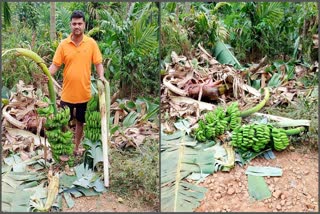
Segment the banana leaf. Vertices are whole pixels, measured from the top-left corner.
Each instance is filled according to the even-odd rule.
[[[1,199],[2,211],[7,212],[30,212],[30,197],[35,193],[32,191],[25,191],[24,188],[28,186],[34,186],[35,182],[40,181],[46,177],[42,173],[34,172],[29,172],[26,171],[22,172],[9,172],[3,175],[1,184],[2,186],[2,195]]]
[[[197,173],[212,174],[214,171],[214,157],[212,152],[187,146],[192,140],[189,136],[185,136],[185,132],[181,131],[173,137],[167,136],[161,137],[161,146],[163,150],[161,153],[161,211],[166,212],[178,212],[182,211],[189,212],[193,211],[199,204],[203,198],[207,188],[200,187],[182,180],[195,171]]]
[[[282,170],[281,168],[273,167],[268,167],[252,166],[248,166],[247,170],[246,170],[245,174],[257,176],[282,176]]]
[[[241,64],[239,62],[235,57],[232,52],[231,52],[227,46],[227,45],[220,41],[218,41],[215,46],[213,52],[216,59],[222,64],[229,64],[234,66],[235,68],[240,69],[242,68]]]
[[[258,200],[263,200],[271,197],[272,195],[263,177],[261,176],[248,175],[248,187],[249,195],[255,199]]]
[[[123,121],[123,127],[127,128],[134,125],[137,121],[137,119],[139,115],[137,112],[133,111],[131,111],[125,118]]]

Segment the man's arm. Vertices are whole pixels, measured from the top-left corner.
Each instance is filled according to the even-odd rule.
[[[60,66],[58,66],[53,63],[52,63],[49,68],[50,73],[53,77],[58,70],[59,70]]]
[[[107,81],[104,76],[104,69],[102,63],[98,63],[100,64],[95,64],[95,66],[99,79],[103,81],[103,82]]]

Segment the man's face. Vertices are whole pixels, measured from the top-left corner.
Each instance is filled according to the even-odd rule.
[[[70,25],[71,25],[72,34],[78,36],[84,33],[85,25],[85,21],[84,23],[83,18],[72,18]]]

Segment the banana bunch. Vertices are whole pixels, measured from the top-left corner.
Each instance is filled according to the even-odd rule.
[[[87,111],[91,112],[94,111],[98,111],[99,109],[99,99],[98,94],[94,94],[96,95],[93,95],[87,104]]]
[[[87,126],[85,128],[85,137],[91,140],[91,141],[95,141],[93,142],[100,140],[101,138],[101,128],[89,128],[91,127],[86,128]]]
[[[46,134],[48,138],[49,140],[50,138],[50,143],[53,144],[59,143],[62,144],[71,144],[72,142],[73,133],[71,131],[63,132],[59,129],[53,129],[55,130],[47,131],[46,130]]]
[[[36,109],[38,110],[36,110],[39,115],[41,116],[48,117],[46,116],[50,115],[54,113],[54,108],[52,104],[50,104],[50,99],[48,97],[44,97],[43,100],[44,102],[48,103],[48,106],[46,107],[40,107]]]
[[[65,125],[67,125],[70,118],[70,110],[67,106],[67,108],[60,110],[57,114],[47,118],[45,125],[46,130],[45,133],[49,141],[54,160],[58,163],[61,161],[59,156],[68,156],[69,158],[68,162],[67,162],[69,166],[73,166],[74,162],[73,152],[74,148],[74,145],[72,141],[73,135],[73,133],[69,130],[65,131],[66,129]]]
[[[256,152],[259,152],[267,148],[273,148],[278,151],[284,150],[289,144],[289,140],[285,130],[281,128],[277,128],[270,125],[260,124],[253,124],[251,125],[244,125],[233,130],[232,135],[232,140],[231,142],[233,146],[238,148],[243,151],[252,150]]]
[[[100,112],[96,111],[90,112],[91,111],[86,111],[86,116],[85,114],[86,120],[86,124],[84,129],[85,133],[85,137],[91,140],[92,141],[96,141],[100,140],[101,136],[101,117]]]
[[[204,115],[204,120],[200,120],[198,124],[199,124],[199,126],[195,131],[195,135],[197,140],[200,141],[205,141],[210,139],[214,139],[215,137],[220,135],[224,133],[227,129],[228,123],[228,119],[222,107],[218,107],[213,111],[209,112]]]
[[[198,123],[199,126],[198,127],[195,132],[195,136],[197,140],[203,142],[207,140],[207,137],[209,134],[207,134],[206,126],[204,121],[202,120],[201,119]],[[210,133],[210,135],[211,137],[212,133]]]
[[[48,129],[48,130],[57,128],[63,126],[67,125],[70,119],[70,108],[66,107],[68,108],[63,109],[57,113],[57,114],[52,117],[48,117],[46,122],[45,124],[45,128]]]
[[[270,128],[266,125],[260,124],[257,124],[253,125],[247,125],[239,126],[235,129],[233,130],[232,137],[232,146],[237,147],[243,151],[247,151],[251,149],[255,151],[256,152],[258,152],[264,149],[269,143],[271,139],[270,136]]]
[[[101,136],[101,116],[99,110],[99,99],[98,94],[94,94],[96,95],[93,95],[87,104],[87,110],[85,116],[86,123],[84,129],[86,139],[87,138],[91,140],[92,141],[96,141],[100,140]]]
[[[272,128],[272,134],[273,146],[275,150],[280,151],[284,150],[289,144],[289,139],[284,129],[274,128]]]
[[[229,129],[232,130],[236,129],[239,126],[241,126],[241,122],[240,111],[239,107],[238,102],[234,102],[229,106],[227,107],[226,116],[230,118],[229,121]]]
[[[91,111],[93,112],[87,111],[85,115],[86,125],[87,126],[93,128],[100,128],[101,126],[101,117],[100,112],[96,111]]]

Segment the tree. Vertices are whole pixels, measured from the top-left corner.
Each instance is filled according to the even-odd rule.
[[[54,2],[50,2],[50,37],[51,41],[54,41],[56,38],[56,3]]]

